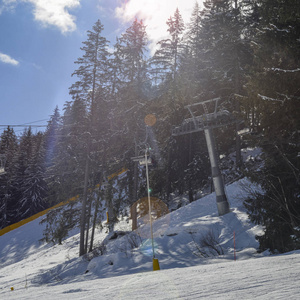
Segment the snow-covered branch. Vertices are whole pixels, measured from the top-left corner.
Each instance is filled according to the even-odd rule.
[[[263,68],[267,71],[282,72],[286,73],[290,73],[299,72],[300,70],[300,68],[289,70],[278,68]]]
[[[270,27],[265,27],[262,29],[267,30],[275,30],[279,32],[284,32],[288,33],[291,31],[288,29],[279,29],[276,25],[272,24],[270,24]]]
[[[259,97],[263,100],[271,101],[275,101],[279,102],[284,103],[284,100],[281,100],[273,98],[259,94],[258,93],[258,97]]]

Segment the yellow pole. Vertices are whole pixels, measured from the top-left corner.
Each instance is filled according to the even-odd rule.
[[[160,268],[159,263],[157,258],[153,258],[153,271],[160,270]]]
[[[155,258],[154,245],[153,237],[152,220],[151,202],[150,195],[149,179],[148,172],[148,161],[147,154],[147,150],[146,148],[145,155],[146,169],[147,187],[148,197],[149,213],[150,229],[151,233],[152,247],[153,254],[153,258]]]
[[[158,259],[155,258],[154,243],[153,233],[152,222],[152,215],[151,206],[150,191],[149,182],[148,169],[148,165],[147,148],[145,152],[146,171],[147,184],[148,196],[149,214],[150,227],[152,244],[153,260],[153,271],[158,270],[160,270]]]

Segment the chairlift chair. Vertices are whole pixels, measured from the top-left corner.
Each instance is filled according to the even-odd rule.
[[[148,165],[151,165],[152,161],[149,155],[146,155],[146,158],[143,154],[143,156],[138,156],[130,158],[134,161],[137,161],[138,162],[140,166],[145,166],[147,162]],[[147,161],[146,159],[147,156]]]

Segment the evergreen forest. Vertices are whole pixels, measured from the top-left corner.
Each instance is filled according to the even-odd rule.
[[[72,204],[59,215],[53,210],[47,215],[48,229],[44,236],[47,241],[61,243],[71,228],[80,227],[80,256],[93,249],[93,242],[88,242],[88,228],[100,222],[100,199],[105,199],[111,215],[111,220],[115,222],[123,207],[128,207],[147,194],[144,172],[132,158],[145,154],[145,145],[150,148],[150,154],[155,164],[150,168],[151,195],[160,199],[171,208],[174,195],[187,195],[190,202],[195,201],[198,191],[212,188],[211,171],[208,152],[203,132],[195,132],[179,136],[172,135],[172,129],[192,117],[187,106],[218,98],[218,109],[229,113],[238,121],[214,129],[221,169],[226,183],[246,176],[262,187],[263,192],[254,191],[245,203],[251,221],[264,226],[265,235],[258,237],[261,251],[285,252],[300,248],[300,6],[298,0],[206,0],[201,8],[196,1],[189,22],[185,24],[178,8],[166,22],[168,28],[165,39],[158,42],[155,53],[151,54],[148,47],[147,27],[142,20],[135,19],[128,29],[112,42],[107,40],[103,33],[104,25],[98,19],[87,35],[81,46],[82,56],[76,60],[73,74],[74,82],[69,89],[72,101],[66,101],[62,111],[55,107],[45,131],[34,133],[30,127],[18,136],[10,126],[2,132],[0,142],[0,157],[5,164],[5,173],[0,176],[0,229],[17,222],[78,194],[81,205]],[[253,163],[255,168],[245,164],[241,150],[248,147],[261,149],[261,161]],[[116,185],[116,177],[110,176],[123,168],[127,170]],[[194,113],[202,116],[204,112],[201,105]]]

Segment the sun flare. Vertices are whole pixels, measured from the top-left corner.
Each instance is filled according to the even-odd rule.
[[[129,0],[125,1],[121,9],[124,17],[129,21],[131,19],[135,17],[141,19],[145,20],[146,19],[150,19],[154,16],[160,13],[161,9],[164,4],[160,3],[163,1],[152,0],[150,1],[144,0]]]
[[[185,22],[189,22],[192,10],[193,10],[196,0],[124,0],[120,6],[115,9],[115,13],[117,18],[125,23],[130,23],[135,19],[142,20],[145,25],[146,24],[148,37],[151,44],[150,47],[152,53],[156,47],[156,43],[161,39],[164,38],[168,35],[167,31],[167,27],[166,23],[169,18],[174,15],[175,10],[178,8]],[[203,0],[198,0],[198,4],[202,4]]]

